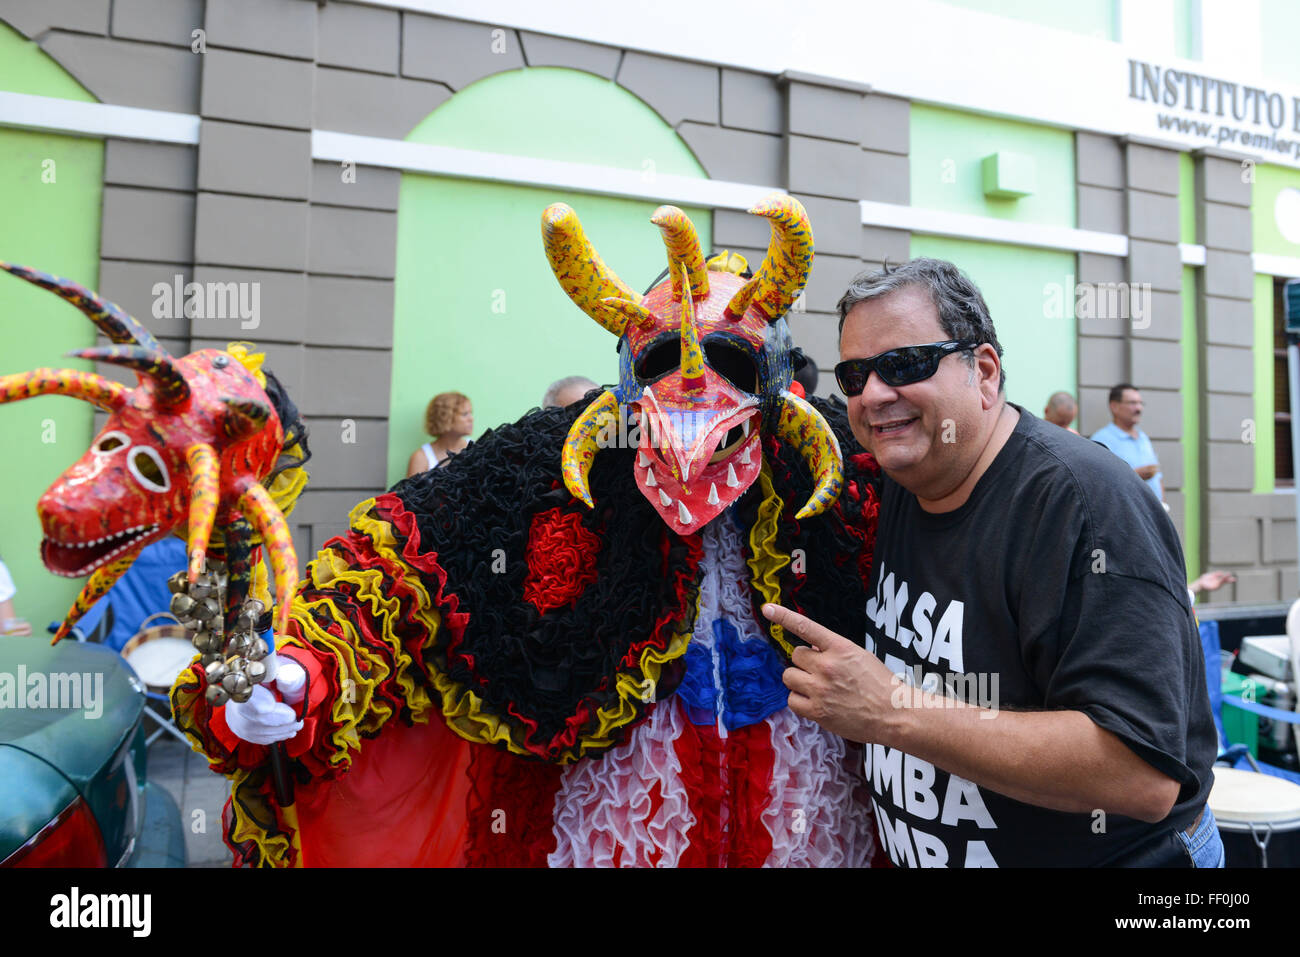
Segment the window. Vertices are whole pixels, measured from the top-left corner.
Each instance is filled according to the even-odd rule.
[[[1275,487],[1294,487],[1295,481],[1293,466],[1287,342],[1284,330],[1284,295],[1285,279],[1275,278],[1273,290],[1274,322],[1273,374],[1274,412]]]

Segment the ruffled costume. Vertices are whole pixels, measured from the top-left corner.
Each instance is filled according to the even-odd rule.
[[[303,731],[286,745],[296,778],[303,862],[311,866],[798,866],[870,864],[875,845],[868,807],[857,798],[861,760],[843,741],[789,711],[781,675],[793,645],[757,612],[763,601],[776,601],[814,616],[842,635],[863,635],[879,472],[850,436],[841,408],[814,400],[846,451],[845,488],[833,508],[815,518],[793,518],[813,483],[797,451],[766,437],[761,478],[737,503],[692,536],[672,534],[628,479],[634,450],[605,450],[590,471],[594,511],[573,500],[561,481],[558,453],[575,412],[546,410],[489,433],[447,468],[420,474],[354,509],[349,534],[331,540],[308,567],[279,647],[309,672]],[[183,675],[172,692],[179,723],[217,770],[235,779],[224,831],[239,864],[286,866],[296,862],[270,797],[265,748],[238,740],[204,699],[197,665]]]

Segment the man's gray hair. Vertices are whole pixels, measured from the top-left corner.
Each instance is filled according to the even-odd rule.
[[[574,375],[562,378],[554,382],[546,389],[542,402],[542,409],[558,407],[558,396],[564,391],[572,387],[584,386],[584,393],[598,387],[595,383],[585,376]]]
[[[908,286],[917,286],[927,290],[937,310],[940,324],[946,336],[954,341],[963,339],[992,345],[1000,360],[1003,354],[984,298],[973,282],[951,262],[929,258],[917,258],[892,268],[887,265],[881,270],[861,273],[853,279],[838,305],[840,336],[848,313],[859,302],[883,297]],[[1004,390],[1006,374],[1002,369],[999,390]],[[973,367],[975,358],[968,353],[965,360]]]

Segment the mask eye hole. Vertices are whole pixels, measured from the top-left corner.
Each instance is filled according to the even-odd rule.
[[[111,452],[128,444],[126,436],[119,432],[110,432],[101,437],[94,447],[95,452],[106,453]]]
[[[758,392],[758,378],[757,369],[751,356],[743,350],[724,341],[711,341],[703,344],[703,348],[707,362],[712,369],[733,385],[745,392],[753,394]]]
[[[673,338],[652,346],[644,351],[636,363],[636,376],[644,382],[650,382],[680,367],[680,338],[674,336]]]
[[[142,486],[151,491],[164,492],[169,490],[170,484],[166,467],[156,450],[147,446],[137,446],[131,453],[128,459],[128,469]]]

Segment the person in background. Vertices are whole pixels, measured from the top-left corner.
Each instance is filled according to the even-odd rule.
[[[0,560],[0,635],[24,636],[32,634],[31,626],[29,622],[18,617],[14,611],[13,600],[16,593],[16,588],[7,567]]]
[[[1214,570],[1206,572],[1188,584],[1189,593],[1193,602],[1197,593],[1202,591],[1209,592],[1216,591],[1225,584],[1236,582],[1236,577],[1230,572],[1222,570]]]
[[[1121,383],[1110,389],[1109,404],[1113,422],[1093,434],[1090,438],[1108,448],[1127,463],[1149,487],[1158,500],[1163,502],[1162,476],[1151,440],[1138,426],[1144,407],[1140,391],[1128,383]]]
[[[425,430],[433,439],[412,454],[408,463],[407,478],[445,464],[450,456],[462,451],[468,443],[469,436],[473,431],[473,415],[471,399],[459,392],[446,392],[436,396],[430,401],[425,414]]]
[[[597,388],[597,384],[588,378],[575,375],[562,378],[552,383],[545,391],[541,405],[543,409],[556,408],[564,408],[584,398],[589,391]]]
[[[1043,415],[1044,420],[1078,434],[1077,430],[1071,426],[1077,415],[1077,405],[1074,398],[1068,391],[1058,391],[1050,397],[1045,407]]]

